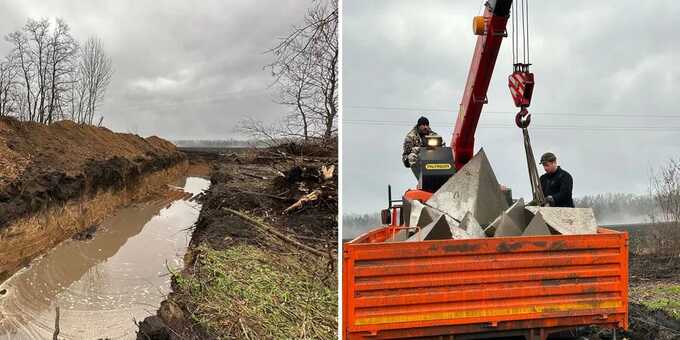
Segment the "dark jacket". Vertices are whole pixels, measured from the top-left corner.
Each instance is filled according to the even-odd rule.
[[[567,172],[558,166],[557,170],[551,174],[546,173],[541,176],[540,179],[542,190],[545,197],[552,196],[555,202],[555,207],[574,207],[574,203],[572,198],[573,182],[572,176]]]

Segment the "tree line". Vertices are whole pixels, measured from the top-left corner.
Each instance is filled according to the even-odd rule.
[[[59,120],[70,119],[78,123],[102,125],[103,116],[96,117],[113,73],[111,58],[105,53],[101,39],[93,36],[82,43],[74,37],[68,24],[62,19],[58,18],[53,21],[47,18],[37,20],[29,18],[22,28],[6,35],[4,39],[12,48],[8,55],[0,60],[0,116],[11,116],[20,120],[48,124]]]
[[[632,224],[644,222],[657,223],[671,229],[680,227],[680,159],[671,159],[657,168],[650,177],[649,193],[645,194],[617,193],[607,193],[582,196],[574,199],[576,207],[592,208],[597,221],[600,225],[613,224]],[[343,227],[343,238],[352,238],[371,229],[381,227],[380,215],[377,211],[371,214],[346,214],[342,215]]]
[[[181,147],[206,147],[225,148],[248,147],[257,146],[261,145],[255,140],[242,140],[234,139],[218,140],[186,139],[181,140],[174,140],[173,142],[176,146]]]

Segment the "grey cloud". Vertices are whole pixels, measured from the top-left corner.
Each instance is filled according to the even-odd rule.
[[[63,17],[70,26],[75,36],[82,40],[93,34],[101,37],[107,51],[113,59],[115,73],[102,109],[108,126],[114,130],[135,132],[144,135],[156,134],[168,138],[227,138],[234,135],[234,126],[240,118],[250,116],[271,122],[283,116],[286,108],[272,102],[277,92],[269,87],[273,79],[263,67],[271,61],[272,57],[264,52],[270,48],[296,24],[301,23],[306,9],[312,1],[161,1],[82,1],[62,0],[48,1],[2,1],[0,8],[0,34],[4,35],[21,27],[28,17]],[[6,54],[11,46],[3,41],[0,45],[0,53]]]

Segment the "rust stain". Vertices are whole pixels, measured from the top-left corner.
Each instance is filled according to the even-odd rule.
[[[461,243],[463,244],[447,245],[443,246],[444,251],[448,253],[455,252],[461,252],[463,253],[468,252],[472,252],[477,250],[480,248],[480,244]]]
[[[531,243],[533,244],[533,245],[540,248],[545,248],[547,244],[547,242],[543,241],[536,241]]]
[[[505,253],[515,251],[521,249],[523,246],[522,242],[501,242],[497,247],[497,251],[501,253]]]
[[[566,245],[564,241],[560,240],[561,241],[557,241],[550,244],[549,250],[562,250],[566,248]]]
[[[541,285],[544,286],[558,286],[562,284],[563,284],[563,280],[559,279],[543,279],[545,280],[541,280]]]

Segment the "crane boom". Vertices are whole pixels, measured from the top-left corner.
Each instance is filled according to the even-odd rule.
[[[451,142],[455,168],[460,169],[473,157],[474,137],[483,105],[487,102],[487,92],[501,44],[503,38],[507,36],[506,25],[509,17],[512,0],[488,0],[483,17],[475,17],[473,24],[473,29],[478,36],[464,92]]]

